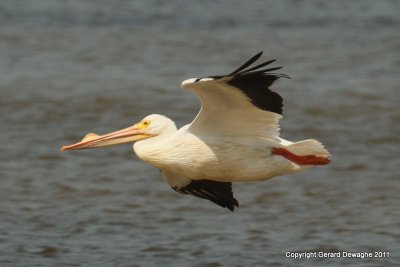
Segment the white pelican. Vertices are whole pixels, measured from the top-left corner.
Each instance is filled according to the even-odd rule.
[[[240,205],[233,195],[231,183],[264,180],[280,175],[302,171],[312,166],[329,164],[330,155],[320,142],[310,139],[297,142],[291,142],[279,137],[279,127],[278,122],[282,115],[283,98],[269,88],[279,77],[290,78],[286,75],[274,73],[279,67],[262,69],[276,60],[271,60],[255,66],[249,67],[263,55],[261,51],[230,74],[188,79],[182,82],[182,87],[193,92],[201,100],[202,107],[193,122],[178,130],[173,121],[165,116],[154,114],[127,128],[104,135],[88,134],[79,143],[61,147],[62,151],[66,150],[85,149],[135,142],[133,148],[139,158],[161,170],[167,183],[178,192],[209,200],[220,206],[232,210]]]

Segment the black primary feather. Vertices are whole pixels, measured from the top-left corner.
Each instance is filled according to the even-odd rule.
[[[238,74],[240,75],[241,73],[248,72],[261,68],[272,63],[276,61],[276,59],[275,59],[268,61],[258,65],[254,67],[250,68],[246,70],[244,70],[241,72],[236,73],[234,74]],[[269,71],[268,69],[264,71]],[[279,68],[281,68],[280,66]]]
[[[190,183],[183,187],[171,187],[176,191],[183,194],[189,194],[200,198],[207,199],[220,206],[224,208],[228,208],[229,210],[234,211],[234,208],[239,206],[238,201],[234,198],[232,190],[232,182],[223,182],[207,180],[203,179],[204,180],[191,180]]]
[[[262,56],[263,52],[262,50],[261,52],[260,52],[251,58],[243,64],[238,68],[226,76],[231,76],[235,74],[236,74],[242,70],[246,68],[252,64],[256,61]]]
[[[237,88],[243,92],[251,101],[254,105],[260,109],[280,114],[283,112],[283,99],[278,93],[274,92],[269,88],[275,80],[282,77],[287,78],[291,78],[284,74],[270,73],[283,67],[275,67],[264,69],[262,68],[276,61],[275,59],[267,61],[253,67],[247,68],[258,59],[261,57],[262,51],[254,56],[239,68],[227,76],[233,76],[232,79],[228,81],[228,84]],[[227,77],[225,76],[219,76],[219,78]]]

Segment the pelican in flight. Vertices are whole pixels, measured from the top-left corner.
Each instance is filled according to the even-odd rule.
[[[240,205],[232,193],[232,182],[244,182],[266,180],[276,176],[302,171],[313,166],[329,164],[330,155],[320,142],[310,139],[297,142],[291,142],[280,137],[278,123],[282,116],[283,99],[279,94],[271,90],[270,86],[279,78],[290,78],[286,75],[274,72],[282,67],[263,68],[276,60],[272,60],[252,66],[261,56],[261,51],[229,74],[187,79],[182,82],[182,87],[189,90],[198,97],[202,105],[200,111],[191,123],[178,129],[172,120],[162,115],[153,114],[146,117],[134,125],[121,130],[102,135],[89,133],[80,142],[62,147],[61,151],[94,148],[134,142],[133,149],[140,159],[160,170],[168,184],[177,192],[209,200],[218,205],[232,211]]]

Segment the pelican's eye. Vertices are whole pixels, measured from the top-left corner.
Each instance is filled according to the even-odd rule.
[[[141,126],[143,126],[140,128],[147,128],[150,124],[151,122],[149,120],[145,120],[141,122]]]

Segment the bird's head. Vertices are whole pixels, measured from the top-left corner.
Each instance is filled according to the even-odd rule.
[[[126,143],[131,143],[137,141],[162,135],[170,134],[176,131],[176,127],[174,122],[170,119],[162,115],[154,114],[147,116],[139,122],[134,124],[135,125],[117,131],[102,135],[91,133],[87,134],[80,142],[71,145],[63,146],[60,151],[70,150],[94,148],[114,145]]]

